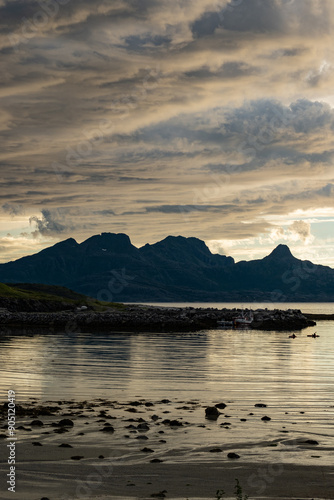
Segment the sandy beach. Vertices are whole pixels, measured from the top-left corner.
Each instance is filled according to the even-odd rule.
[[[133,401],[112,401],[100,400],[79,402],[65,401],[39,403],[36,399],[17,407],[16,440],[16,493],[8,493],[6,483],[8,470],[7,449],[6,408],[2,406],[0,473],[0,499],[38,500],[45,497],[50,500],[95,499],[143,499],[156,498],[179,499],[215,499],[217,490],[225,490],[224,498],[235,498],[235,486],[237,478],[242,488],[242,493],[250,498],[273,499],[333,499],[334,481],[332,459],[334,447],[331,433],[311,423],[312,416],[305,412],[285,412],[284,408],[271,408],[256,400],[251,407],[241,407],[231,402],[211,402],[221,407],[219,418],[211,420],[205,417],[206,404],[197,400],[185,401],[172,400],[148,401],[139,398]]]

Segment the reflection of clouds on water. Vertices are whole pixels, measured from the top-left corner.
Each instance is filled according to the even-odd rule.
[[[300,404],[312,409],[317,404],[325,404],[331,400],[331,388],[334,381],[334,339],[331,333],[331,322],[322,322],[317,325],[318,339],[307,338],[307,331],[296,332],[296,339],[290,339],[287,333],[248,331],[215,330],[192,333],[153,334],[147,333],[86,334],[82,333],[35,335],[5,335],[0,338],[0,363],[1,369],[0,390],[7,391],[9,386],[15,388],[22,399],[29,397],[83,399],[101,397],[116,399],[121,394],[123,398],[131,398],[138,395],[148,398],[157,398],[173,395],[184,398],[196,397],[209,402],[223,398],[247,402],[265,401],[276,407],[283,402],[289,406]]]

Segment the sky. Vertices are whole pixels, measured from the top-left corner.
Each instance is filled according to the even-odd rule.
[[[329,0],[15,0],[0,0],[0,263],[31,254],[72,236],[79,242],[101,232],[127,233],[137,247],[160,240],[171,234],[203,239],[213,252],[233,256],[236,261],[262,258],[280,243],[288,244],[295,257],[334,267],[334,71],[333,44],[334,2]]]

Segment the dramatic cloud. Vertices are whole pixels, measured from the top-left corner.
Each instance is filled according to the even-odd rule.
[[[62,233],[65,231],[66,227],[55,219],[53,214],[47,209],[42,209],[42,219],[35,216],[30,217],[29,221],[32,225],[34,222],[36,226],[36,230],[32,233],[35,238],[40,235],[44,236],[48,236]]]
[[[79,241],[100,231],[126,231],[137,245],[158,240],[169,234],[181,234],[218,242],[217,248],[237,252],[242,243],[255,248],[283,241],[308,247],[324,242],[324,232],[313,233],[316,217],[311,223],[298,217],[297,210],[333,210],[334,105],[334,65],[332,48],[334,4],[331,0],[116,0],[1,0],[0,5],[0,134],[3,145],[0,152],[1,188],[0,239],[11,233],[13,254],[18,255],[20,232],[44,244],[71,235]],[[0,256],[2,261],[8,257],[8,250]]]

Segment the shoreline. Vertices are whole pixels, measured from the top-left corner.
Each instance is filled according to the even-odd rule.
[[[183,308],[136,305],[121,305],[116,308],[102,312],[98,312],[88,309],[84,311],[34,312],[22,312],[0,311],[0,332],[7,329],[22,329],[37,328],[46,329],[50,332],[63,330],[70,331],[80,331],[87,332],[100,330],[114,332],[194,332],[206,329],[217,329],[219,321],[231,322],[243,313],[243,309],[223,309],[187,307]],[[295,331],[316,325],[315,318],[322,319],[324,315],[316,315],[304,314],[298,309],[278,310],[258,309],[253,312],[254,320],[247,328],[268,331]]]
[[[217,420],[205,418],[206,404],[198,400],[183,401],[166,399],[150,401],[141,398],[126,402],[101,399],[90,401],[49,401],[42,404],[36,400],[17,406],[17,491],[15,497],[19,500],[33,500],[44,497],[54,500],[84,498],[104,500],[117,499],[137,499],[146,500],[154,498],[215,500],[217,490],[222,489],[226,492],[223,498],[235,498],[235,478],[239,480],[243,493],[251,499],[274,500],[331,498],[334,485],[333,449],[332,436],[316,426],[307,426],[310,415],[299,413],[299,424],[294,426],[295,414],[286,416],[284,409],[257,404],[237,406],[232,402],[226,401],[226,407],[214,401],[208,404],[220,406]],[[0,439],[0,500],[7,500],[5,484],[6,462],[5,439]],[[1,424],[7,409],[0,405]],[[262,415],[272,415],[272,421],[263,422]],[[239,458],[228,458],[230,452],[238,454]],[[247,424],[239,418],[247,414]],[[0,437],[7,432],[3,428]]]

